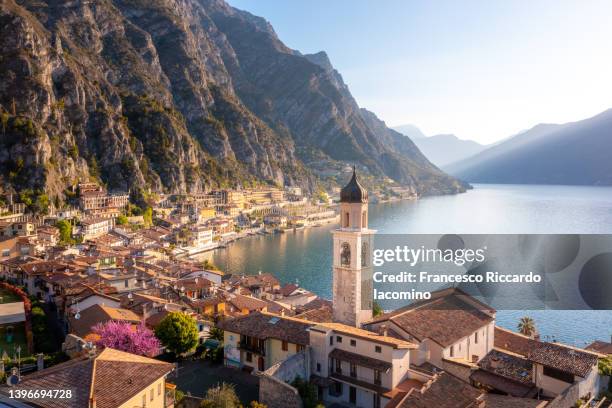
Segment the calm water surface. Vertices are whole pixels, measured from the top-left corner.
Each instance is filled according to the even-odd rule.
[[[420,200],[370,205],[370,226],[380,233],[606,233],[612,234],[612,188],[605,187],[496,185],[476,185],[475,189],[461,195],[425,198]],[[264,237],[258,236],[238,241],[229,248],[204,255],[226,272],[254,274],[259,271],[272,272],[284,283],[295,282],[325,298],[331,298],[331,231],[335,226],[329,226]],[[539,330],[545,337],[567,343],[582,346],[596,339],[609,339],[612,332],[612,311],[498,311],[497,324],[515,330],[518,319],[525,314],[533,317]]]

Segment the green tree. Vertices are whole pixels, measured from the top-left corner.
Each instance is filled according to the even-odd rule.
[[[607,356],[609,357],[599,359],[598,364],[598,370],[600,375],[603,376],[608,376],[612,378],[612,356]],[[609,391],[612,395],[612,379],[608,384],[608,393]]]
[[[209,332],[209,338],[212,339],[219,340],[217,341],[223,342],[224,338],[224,331],[221,329],[217,327],[211,327],[210,331]]]
[[[200,405],[203,408],[238,408],[242,407],[239,399],[232,384],[223,383],[208,389],[205,396]]]
[[[378,302],[373,302],[373,309],[372,311],[373,317],[376,317],[381,315],[385,312],[384,311]]]
[[[249,405],[250,408],[267,408],[267,405],[264,404],[257,401],[251,401]]]
[[[167,315],[155,330],[155,334],[165,347],[169,351],[178,356],[179,355],[190,351],[195,348],[198,342],[198,332],[195,320],[191,317],[185,314],[178,312],[173,312]]]
[[[61,242],[65,244],[69,244],[73,243],[72,234],[72,226],[70,222],[66,220],[61,220],[56,223],[56,227],[59,229],[60,237],[60,242]]]
[[[147,207],[144,211],[143,216],[145,226],[151,226],[153,222],[153,214],[152,209],[151,207]]]
[[[525,316],[520,319],[520,320],[518,324],[518,331],[525,336],[534,337],[537,332],[535,324],[535,322],[531,317]]]
[[[117,217],[116,224],[119,225],[125,225],[128,223],[128,219],[127,216],[123,215],[121,215]]]
[[[302,400],[304,408],[315,408],[319,405],[317,399],[317,390],[315,386],[307,381],[298,376],[294,380],[291,384],[294,388],[296,388]]]

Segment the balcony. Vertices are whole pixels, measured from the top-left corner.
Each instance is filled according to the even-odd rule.
[[[246,342],[242,341],[238,343],[238,348],[242,350],[258,354],[262,356],[265,356],[265,347],[262,345],[256,345]]]
[[[381,394],[383,394],[391,390],[382,386],[380,380],[377,381],[372,378],[366,378],[358,376],[350,376],[344,375],[333,370],[329,373],[329,377],[334,380],[335,380],[353,385]]]

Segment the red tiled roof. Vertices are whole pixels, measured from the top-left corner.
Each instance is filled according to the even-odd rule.
[[[120,406],[133,397],[149,389],[151,385],[172,371],[174,366],[168,363],[112,349],[106,348],[94,358],[78,358],[23,377],[19,385],[26,388],[43,389],[71,389],[74,394],[74,399],[33,400],[29,402],[40,408],[62,408],[85,407],[89,406],[90,397],[94,398],[98,407],[113,408]]]
[[[376,318],[367,324],[378,323],[386,321],[390,321],[420,341],[428,338],[444,347],[449,346],[493,321],[494,317],[488,313],[492,309],[477,306],[465,300],[463,294],[457,290],[447,290],[440,296],[434,297],[429,301],[420,302]]]
[[[610,343],[602,341],[595,341],[586,347],[587,350],[589,350],[604,354],[612,355],[612,343]]]
[[[532,344],[537,341],[518,333],[496,326],[494,332],[494,347],[524,356],[528,354]]]
[[[473,387],[446,373],[439,374],[430,384],[428,388],[423,388],[423,391],[414,389],[405,396],[396,407],[407,408],[472,408],[478,406],[478,402],[482,397],[482,392]],[[391,408],[388,403],[387,407]]]
[[[265,313],[255,312],[250,314],[229,319],[223,321],[218,324],[221,328],[227,331],[243,335],[254,337],[261,339],[273,338],[296,344],[305,345],[309,345],[309,334],[308,329],[314,324],[307,321],[298,319],[272,315]]]
[[[598,355],[594,353],[581,350],[571,347],[554,343],[536,342],[532,347],[527,357],[531,361],[540,364],[582,377],[586,377],[598,362]]]

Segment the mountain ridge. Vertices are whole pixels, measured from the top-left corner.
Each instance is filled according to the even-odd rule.
[[[0,160],[0,178],[5,191],[42,190],[57,198],[64,198],[66,189],[80,180],[97,180],[112,190],[136,189],[163,192],[201,191],[216,186],[269,184],[301,186],[312,192],[330,169],[353,163],[379,180],[389,178],[414,188],[419,194],[444,194],[464,191],[466,185],[447,175],[428,162],[418,149],[405,146],[404,155],[394,150],[398,141],[386,132],[374,133],[362,115],[359,107],[325,53],[304,55],[285,46],[266,20],[230,6],[222,0],[102,0],[98,2],[21,1],[3,0],[0,9],[0,67],[6,74],[0,81],[0,108],[3,126]]]
[[[539,124],[510,138],[492,146],[476,155],[445,167],[445,171],[471,182],[484,183],[548,184],[589,185],[612,185],[612,165],[607,154],[612,148],[612,108],[589,118],[563,124]]]

